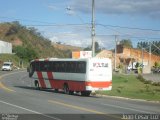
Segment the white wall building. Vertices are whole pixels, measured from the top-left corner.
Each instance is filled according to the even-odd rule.
[[[8,42],[2,41],[0,39],[0,54],[5,53],[12,54],[12,44]]]

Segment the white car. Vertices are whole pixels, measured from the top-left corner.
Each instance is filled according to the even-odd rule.
[[[4,62],[2,68],[1,67],[2,71],[12,71],[12,62]]]

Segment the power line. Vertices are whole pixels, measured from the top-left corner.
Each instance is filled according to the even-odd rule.
[[[118,35],[123,38],[123,37],[128,36],[130,38],[134,38],[142,40],[160,40],[160,36],[159,38],[145,37],[136,36],[126,35]],[[115,36],[115,34],[97,34],[97,36]]]
[[[53,23],[44,21],[33,20],[29,19],[23,19],[11,17],[8,17],[0,16],[0,18],[5,19],[9,19],[13,20],[17,21],[15,20],[20,21],[25,21],[39,23],[44,23],[42,25],[38,25],[40,24],[36,25],[37,24],[32,25],[33,24],[29,25],[25,25],[27,26],[66,26],[64,25],[59,25],[61,24],[57,25],[55,24],[57,23]],[[125,29],[131,29],[142,30],[149,31],[160,32],[160,30],[156,29],[141,28],[131,27],[123,26],[113,25],[109,25],[103,24],[97,23],[99,24],[95,24],[101,26],[109,28],[108,27],[122,28]],[[72,25],[72,26],[75,25],[90,25],[90,23],[84,23],[83,21],[83,24],[66,24],[67,26]],[[122,33],[117,30],[113,30],[115,31],[120,33]],[[110,29],[112,30],[114,29]]]
[[[25,26],[90,26],[90,23],[84,23],[83,21],[83,24],[63,24],[51,23],[43,21],[40,21],[28,19],[22,19],[11,17],[4,17],[0,16],[0,18],[7,19],[11,19],[17,21],[25,21],[37,23],[44,23],[42,24],[25,24]]]
[[[39,23],[43,23],[43,25],[26,25],[29,26],[55,26],[56,24],[57,23],[52,23],[44,21],[33,20],[29,19],[23,19],[11,17],[8,17],[0,16],[1,19],[8,19],[21,21],[25,21]],[[102,24],[99,23],[94,25],[97,25],[105,27],[113,27],[127,29],[134,29],[141,30],[150,31],[159,32],[160,30],[158,29],[153,29],[143,28],[129,27],[125,26],[111,25]],[[86,25],[90,25],[90,23],[86,23]],[[75,24],[67,24],[70,25],[77,25]],[[83,24],[85,24],[84,21]]]
[[[29,24],[31,25],[27,24],[29,25],[26,24],[26,26],[45,26],[58,27],[63,26],[61,27],[66,26],[86,26],[90,24]]]
[[[120,28],[131,29],[144,30],[149,31],[147,30],[152,31],[158,32],[157,31],[159,32],[160,30],[156,29],[158,30],[154,29],[141,28],[129,27],[120,26],[112,25],[98,24],[96,24],[104,27],[115,27]]]
[[[6,17],[0,16],[0,18],[5,19],[9,19],[17,21],[25,21],[38,23],[49,24],[54,24],[52,23],[47,22],[43,21],[40,21],[28,19],[23,19],[11,17]]]

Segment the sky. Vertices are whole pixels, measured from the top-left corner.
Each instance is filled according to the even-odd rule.
[[[0,22],[4,22],[19,21],[23,25],[29,27],[34,27],[43,35],[49,39],[54,42],[60,42],[63,44],[68,44],[76,46],[85,47],[90,46],[92,41],[91,36],[92,7],[92,0],[0,0]],[[160,0],[95,0],[95,29],[96,35],[95,40],[99,43],[100,47],[108,49],[114,48],[115,44],[115,35],[117,35],[117,40],[119,41],[123,39],[130,39],[135,47],[137,42],[144,41],[160,41]]]

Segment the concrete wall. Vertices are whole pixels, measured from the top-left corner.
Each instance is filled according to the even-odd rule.
[[[127,57],[130,58],[134,58],[135,61],[142,62],[142,50],[130,48],[126,48],[121,46],[122,45],[118,45],[117,48],[117,53],[119,54],[123,54],[123,56],[127,58]],[[160,60],[160,56],[155,55],[151,54],[151,67],[152,65],[153,67],[155,62],[159,62]],[[148,63],[149,64],[150,60],[149,62],[150,58],[150,54],[148,52],[144,51],[143,54],[143,62]]]
[[[3,53],[13,54],[12,53],[12,44],[7,42],[1,41],[0,42],[0,54]]]

